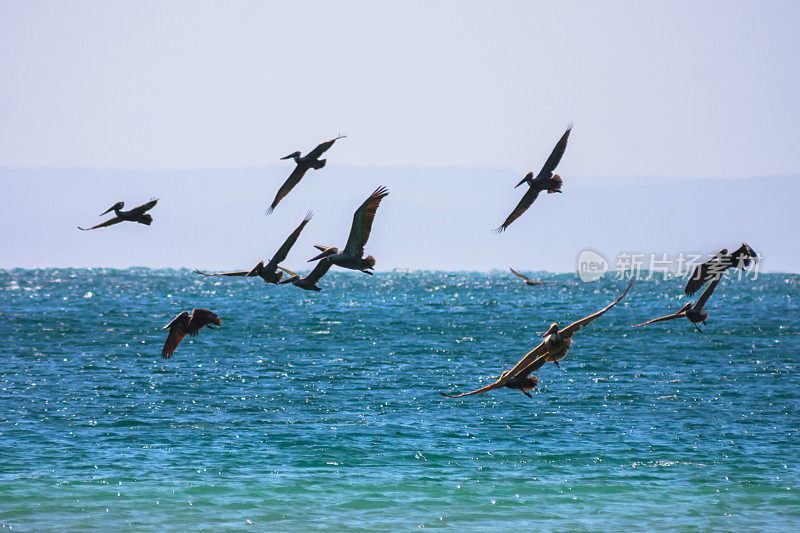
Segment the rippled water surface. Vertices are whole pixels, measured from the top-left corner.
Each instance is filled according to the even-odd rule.
[[[508,273],[380,273],[372,277],[334,271],[322,280],[323,293],[308,293],[290,286],[271,286],[252,279],[201,278],[186,270],[0,270],[0,343],[0,526],[17,529],[210,529],[251,527],[262,530],[443,528],[540,530],[567,529],[619,530],[632,529],[792,530],[800,526],[800,325],[800,276],[775,274],[721,283],[710,302],[710,317],[702,335],[684,320],[632,330],[631,325],[682,307],[680,281],[641,281],[621,304],[577,335],[562,371],[549,364],[538,371],[540,385],[532,400],[511,389],[455,400],[441,397],[436,391],[470,390],[486,383],[535,345],[551,322],[567,323],[604,307],[625,287],[612,279],[585,285],[571,275],[546,275],[556,284],[529,288]],[[171,360],[160,359],[164,325],[181,310],[207,306],[222,316],[222,327],[184,340]]]

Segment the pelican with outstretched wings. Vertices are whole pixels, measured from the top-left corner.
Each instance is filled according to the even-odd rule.
[[[534,280],[530,278],[525,275],[518,272],[510,267],[510,271],[516,276],[521,278],[525,281],[526,285],[530,285],[532,286],[534,285],[551,284],[555,282],[548,281]]]
[[[280,282],[280,284],[285,284],[290,283],[304,290],[321,291],[322,289],[317,286],[318,281],[328,272],[332,264],[329,259],[325,258],[318,263],[307,276],[303,277],[283,267],[278,267],[289,275],[288,278]]]
[[[166,359],[170,358],[179,344],[186,335],[196,336],[203,327],[208,327],[212,330],[211,324],[217,325],[221,325],[221,319],[214,313],[208,309],[200,308],[194,308],[191,314],[186,311],[182,312],[178,315],[168,324],[161,329],[170,329],[161,353],[162,357]]]
[[[700,323],[705,324],[708,317],[708,313],[703,311],[703,309],[711,295],[720,281],[721,277],[716,277],[700,296],[695,304],[687,303],[678,311],[672,314],[653,319],[640,324],[632,324],[633,327],[638,327],[660,322],[672,320],[683,317],[686,317],[702,334],[702,330],[698,327]]]
[[[743,270],[749,266],[752,259],[757,261],[758,255],[747,243],[742,243],[740,247],[731,253],[725,248],[721,249],[707,261],[695,267],[690,276],[684,291],[686,295],[690,296],[695,294],[705,283],[711,280],[720,278],[728,269],[733,268]]]
[[[376,262],[373,256],[363,257],[365,245],[369,237],[376,212],[381,200],[390,193],[385,187],[381,186],[370,195],[355,212],[349,236],[345,247],[340,253],[338,248],[319,245],[314,246],[323,252],[312,258],[309,262],[325,258],[329,259],[332,264],[344,268],[358,270],[367,274],[373,274],[369,270],[373,268]]]
[[[633,283],[632,280],[623,293],[615,300],[599,311],[572,323],[564,329],[559,330],[557,323],[553,323],[544,334],[544,340],[526,355],[511,369],[502,373],[499,379],[488,385],[470,392],[458,394],[448,394],[440,392],[444,397],[455,398],[483,393],[503,387],[519,390],[529,396],[528,391],[538,386],[538,378],[529,375],[540,368],[547,362],[552,362],[558,367],[558,361],[565,357],[571,345],[574,334],[584,327],[604,314],[622,300],[629,291]]]
[[[247,270],[209,274],[196,269],[196,273],[206,276],[250,277],[260,277],[267,283],[278,284],[284,273],[278,271],[280,263],[285,260],[289,252],[296,242],[300,234],[313,215],[310,211],[297,228],[293,231],[266,265],[261,261],[252,269],[248,271]]]
[[[518,187],[524,183],[528,184],[529,188],[510,215],[505,220],[502,225],[494,231],[501,233],[530,207],[542,191],[546,191],[550,194],[555,193],[561,193],[562,179],[558,174],[553,174],[565,151],[572,127],[571,123],[554,148],[544,165],[535,178],[532,172],[528,172],[525,177],[514,187]]]
[[[125,204],[121,200],[99,215],[102,216],[112,211],[115,213],[115,217],[107,220],[99,224],[89,228],[77,227],[82,230],[86,231],[114,225],[121,222],[128,221],[135,222],[149,226],[153,220],[152,216],[146,212],[157,204],[158,199],[154,199],[144,204],[127,211],[121,211]]]
[[[319,159],[322,154],[332,147],[336,140],[346,137],[347,136],[340,135],[332,139],[324,142],[302,157],[300,151],[296,151],[280,159],[284,160],[293,158],[296,164],[295,168],[280,188],[275,197],[268,210],[268,214],[272,212],[278,204],[300,181],[309,169],[320,169],[324,167],[326,163],[326,159]]]

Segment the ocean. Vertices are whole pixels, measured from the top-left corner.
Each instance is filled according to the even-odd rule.
[[[785,531],[800,528],[800,275],[776,274],[722,281],[708,304],[709,318],[701,334],[685,319],[639,328],[630,325],[679,309],[686,301],[680,280],[640,280],[618,306],[577,334],[561,370],[549,363],[536,372],[541,384],[530,399],[508,388],[461,399],[446,399],[437,392],[468,391],[488,383],[537,344],[552,321],[563,325],[601,309],[621,293],[626,283],[612,278],[584,284],[573,274],[540,274],[555,284],[529,287],[509,273],[391,272],[371,276],[332,270],[317,293],[245,279],[200,277],[190,271],[137,269],[0,270],[0,352],[0,527],[23,531],[124,529],[145,530],[406,530],[424,528],[463,530],[678,530]],[[166,333],[160,329],[182,310],[206,306],[222,317],[222,327],[185,339],[169,361],[159,357]]]

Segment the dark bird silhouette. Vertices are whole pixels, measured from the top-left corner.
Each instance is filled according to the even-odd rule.
[[[289,252],[296,242],[305,226],[313,216],[310,211],[300,224],[289,236],[275,254],[265,266],[262,260],[251,270],[237,271],[209,274],[196,269],[196,273],[206,276],[252,277],[259,276],[267,283],[278,284],[283,275],[283,272],[278,272],[279,263],[285,260]]]
[[[703,311],[704,307],[711,295],[714,291],[721,278],[717,276],[700,296],[695,304],[687,303],[678,311],[672,314],[650,320],[640,324],[632,324],[633,327],[638,327],[660,322],[676,319],[682,317],[686,317],[695,327],[698,331],[702,332],[698,325],[700,323],[705,324],[709,313]]]
[[[570,125],[560,139],[542,168],[534,179],[533,172],[528,172],[515,188],[525,183],[530,186],[513,211],[496,231],[498,233],[502,232],[531,206],[541,192],[546,190],[549,194],[562,192],[562,178],[553,172],[559,163],[565,151],[572,126]]]
[[[125,221],[135,222],[149,226],[153,220],[152,216],[146,213],[157,204],[158,199],[154,199],[144,204],[127,211],[121,211],[124,206],[124,202],[118,202],[99,215],[102,216],[112,211],[115,213],[115,217],[101,223],[90,228],[84,228],[79,226],[78,228],[85,231],[113,225]]]
[[[168,324],[161,329],[169,329],[169,333],[166,340],[161,353],[162,357],[166,359],[170,358],[181,341],[187,334],[191,336],[196,336],[202,328],[206,326],[213,330],[210,324],[221,325],[221,319],[214,313],[208,309],[200,308],[194,308],[191,314],[186,311],[182,312],[178,315]]]
[[[340,253],[338,248],[319,245],[314,246],[323,252],[308,261],[310,262],[324,258],[328,258],[333,264],[343,268],[358,270],[367,274],[373,274],[368,270],[373,268],[376,262],[373,256],[363,257],[365,245],[369,237],[376,211],[382,199],[389,194],[387,189],[381,185],[370,196],[355,212],[349,236],[344,250]]]
[[[326,159],[318,159],[322,154],[332,147],[336,140],[346,137],[341,135],[333,139],[327,141],[320,144],[306,155],[301,157],[301,151],[296,151],[280,159],[284,160],[289,159],[294,159],[296,166],[290,175],[280,188],[268,210],[268,214],[271,213],[278,204],[300,181],[309,169],[320,169],[324,167],[326,163]]]
[[[470,392],[452,395],[440,392],[444,397],[455,398],[484,393],[496,389],[505,387],[521,391],[530,397],[529,391],[538,385],[538,377],[529,375],[540,368],[547,362],[552,362],[559,368],[558,361],[565,357],[571,345],[574,334],[587,325],[601,316],[621,301],[631,288],[633,282],[632,280],[623,293],[614,301],[599,311],[579,320],[560,330],[557,324],[553,323],[544,334],[544,340],[526,355],[511,369],[502,373],[499,379],[491,384]]]
[[[742,243],[738,249],[729,254],[726,248],[721,249],[707,261],[699,265],[695,266],[690,276],[685,289],[685,294],[690,296],[694,294],[707,282],[711,280],[720,278],[728,269],[733,268],[743,270],[748,267],[753,259],[757,260],[757,254],[747,243]]]
[[[521,278],[525,281],[526,285],[531,285],[531,286],[535,285],[548,284],[554,283],[555,282],[548,281],[534,280],[528,277],[527,276],[516,271],[512,268],[509,269],[515,275]]]
[[[323,258],[306,277],[301,277],[297,274],[283,267],[278,267],[290,276],[286,279],[281,281],[280,284],[285,284],[290,283],[304,290],[319,291],[323,290],[317,286],[318,281],[326,274],[332,265],[331,261],[326,258]]]

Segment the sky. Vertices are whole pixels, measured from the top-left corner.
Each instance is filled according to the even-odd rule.
[[[380,209],[371,243],[380,251],[379,268],[499,269],[516,260],[523,269],[570,270],[581,247],[601,248],[608,254],[635,247],[644,252],[713,251],[755,237],[770,253],[775,270],[800,271],[800,257],[772,242],[777,231],[798,220],[780,192],[795,191],[800,168],[800,71],[798,67],[800,2],[402,2],[0,2],[0,184],[12,201],[0,215],[2,226],[14,228],[0,237],[0,266],[169,266],[242,267],[267,255],[311,208],[322,238],[342,246],[354,208],[379,185],[387,184],[392,192]],[[543,197],[503,236],[490,233],[512,209],[522,191],[513,187],[524,172],[538,169],[569,122],[576,124],[559,171],[565,180],[565,194]],[[272,217],[262,213],[292,166],[278,159],[296,149],[304,152],[339,133],[348,135],[330,150],[326,169],[310,173]],[[63,228],[96,222],[97,214],[119,199],[135,205],[160,195],[152,228],[120,226],[92,233],[62,234]],[[632,213],[648,219],[643,239],[617,218],[587,222],[582,213],[607,211],[625,199],[638,205]],[[674,221],[727,216],[723,198],[747,203],[747,225],[740,219],[699,232]],[[178,253],[167,240],[180,227],[225,240],[217,255],[201,258],[193,236]],[[752,179],[768,180],[770,192]],[[49,242],[46,253],[35,242]]]

